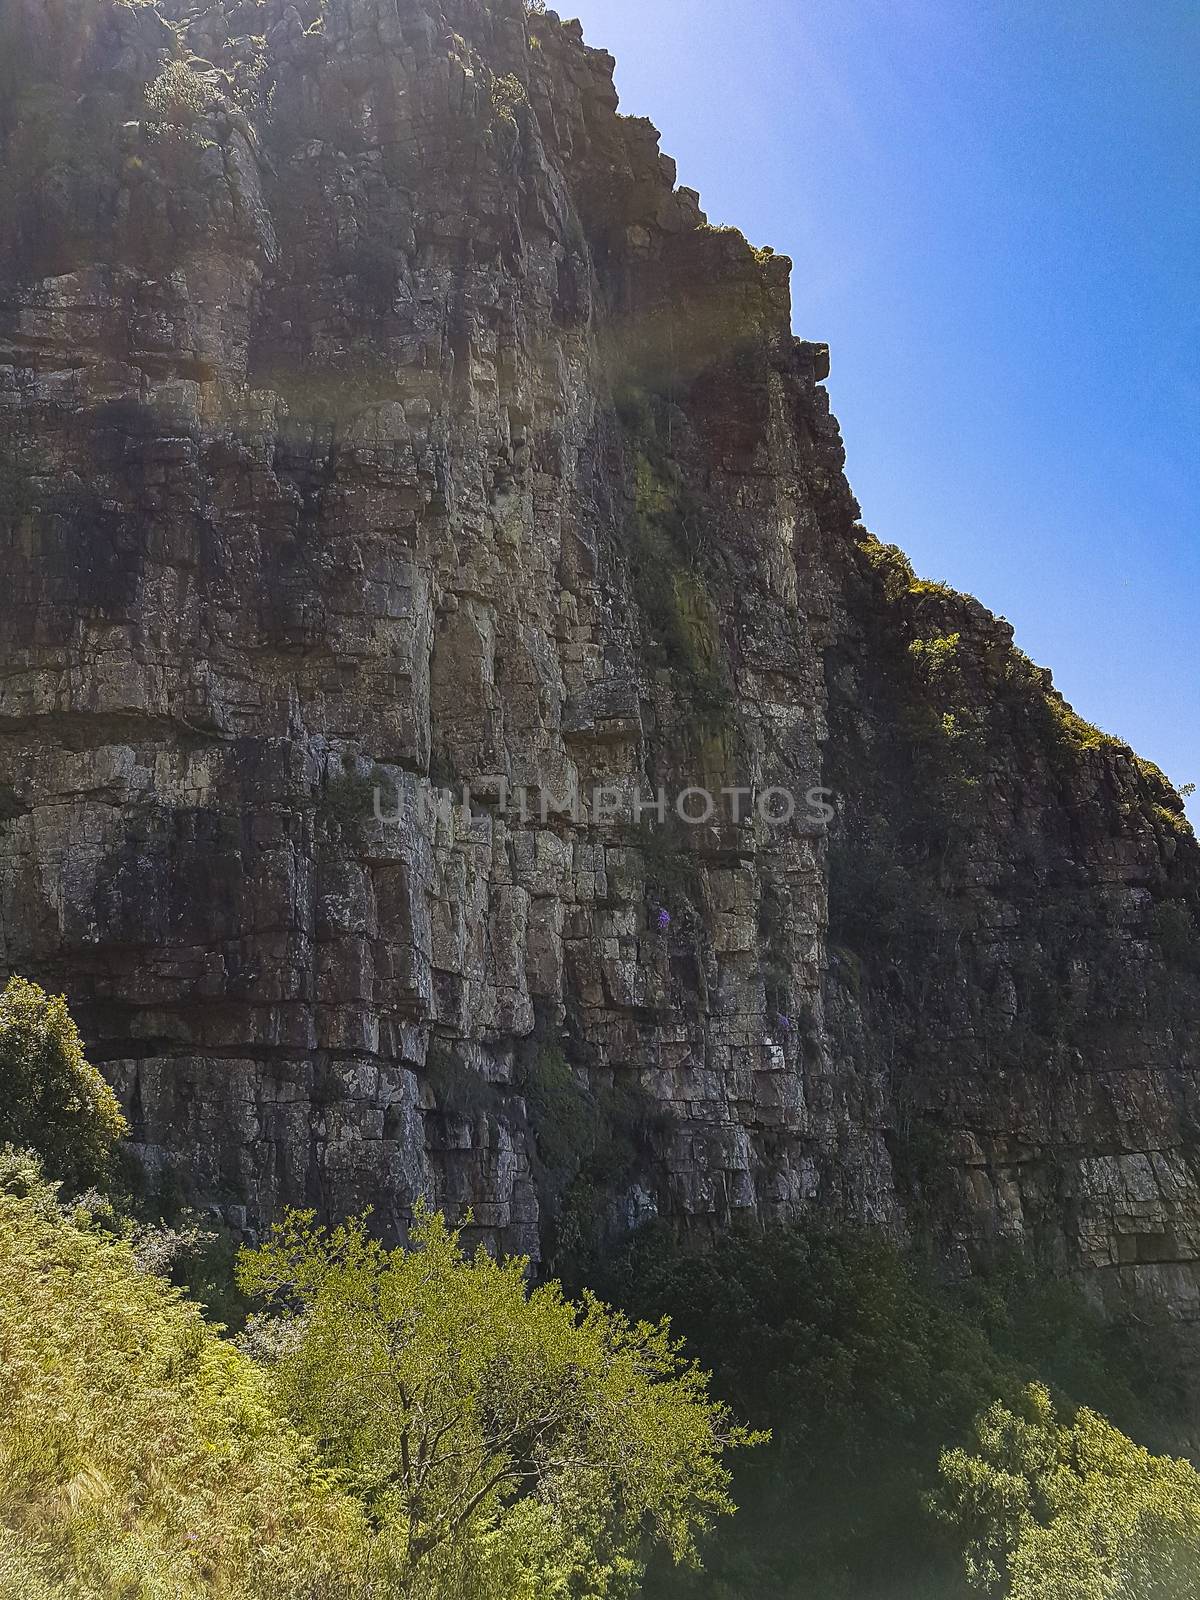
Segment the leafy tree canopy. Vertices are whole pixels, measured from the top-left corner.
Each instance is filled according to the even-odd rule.
[[[707,1377],[684,1359],[666,1324],[634,1323],[587,1294],[578,1308],[553,1284],[529,1290],[524,1261],[496,1262],[482,1249],[469,1258],[439,1215],[419,1214],[409,1250],[384,1248],[358,1220],[326,1233],[306,1215],[293,1215],[263,1248],[242,1257],[241,1284],[286,1310],[288,1321],[274,1332],[276,1393],[289,1416],[317,1440],[324,1458],[343,1473],[364,1502],[411,1594],[446,1600],[542,1600],[627,1594],[635,1588],[644,1538],[663,1546],[678,1563],[694,1557],[697,1535],[732,1507],[722,1456],[728,1447],[756,1442],[709,1399]]]
[[[51,997],[35,984],[14,975],[0,994],[0,1143],[37,1151],[50,1174],[75,1190],[102,1180],[109,1171],[116,1145],[128,1130],[114,1093],[99,1072],[86,1061],[80,1037],[63,997]]]
[[[975,1454],[961,1447],[942,1454],[940,1507],[964,1541],[967,1577],[978,1590],[1010,1600],[1195,1600],[1200,1594],[1200,1476],[1187,1460],[1150,1454],[1093,1411],[1081,1409],[1070,1424],[1059,1421],[1048,1389],[1033,1383],[1013,1410],[997,1402],[977,1421]]]
[[[1033,1377],[1050,1382],[1060,1396],[1101,1406],[1123,1426],[1151,1439],[1165,1431],[1162,1418],[1180,1413],[1179,1355],[1168,1332],[1143,1319],[1135,1340],[1097,1315],[1077,1288],[1012,1259],[964,1285],[944,1285],[878,1233],[810,1226],[732,1232],[700,1253],[685,1250],[663,1230],[648,1229],[614,1265],[600,1288],[636,1315],[671,1314],[673,1326],[713,1377],[714,1391],[752,1424],[770,1425],[774,1441],[737,1464],[734,1491],[743,1511],[705,1548],[703,1573],[650,1566],[647,1600],[959,1600],[964,1592],[961,1549],[950,1526],[928,1515],[942,1449],[969,1438],[975,1418],[998,1398],[1013,1404]]]

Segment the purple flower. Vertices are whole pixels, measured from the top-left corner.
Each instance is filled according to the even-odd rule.
[[[671,914],[665,909],[660,909],[657,913],[656,922],[658,931],[663,934],[668,930],[671,924]]]
[[[790,1017],[784,1014],[778,1014],[776,1018],[777,1029],[784,1034],[791,1032],[791,1021]]]

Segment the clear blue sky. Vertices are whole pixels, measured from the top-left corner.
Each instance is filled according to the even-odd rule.
[[[1179,783],[1200,782],[1200,667],[1200,0],[578,0],[561,14],[581,16],[588,40],[614,52],[623,111],[651,117],[710,217],[792,257],[795,331],[832,346],[830,393],[847,441],[849,473],[868,527],[908,551],[920,573],[974,593],[1015,625],[1019,644],[1048,667],[1079,713],[1129,741]]]

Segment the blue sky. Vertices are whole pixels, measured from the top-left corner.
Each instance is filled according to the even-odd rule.
[[[1177,783],[1200,782],[1197,657],[1200,545],[1200,4],[1192,0],[579,0],[562,13],[581,17],[588,40],[614,52],[623,111],[651,117],[713,222],[737,224],[753,242],[792,256],[795,331],[832,346],[831,397],[847,440],[849,473],[868,527],[908,551],[920,573],[974,593],[1015,625],[1018,642],[1054,676],[1079,712],[1158,762]]]

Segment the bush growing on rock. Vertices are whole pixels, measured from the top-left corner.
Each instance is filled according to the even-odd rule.
[[[205,104],[203,81],[183,61],[172,61],[145,90],[146,103],[152,115],[164,124],[185,126],[201,115]]]

